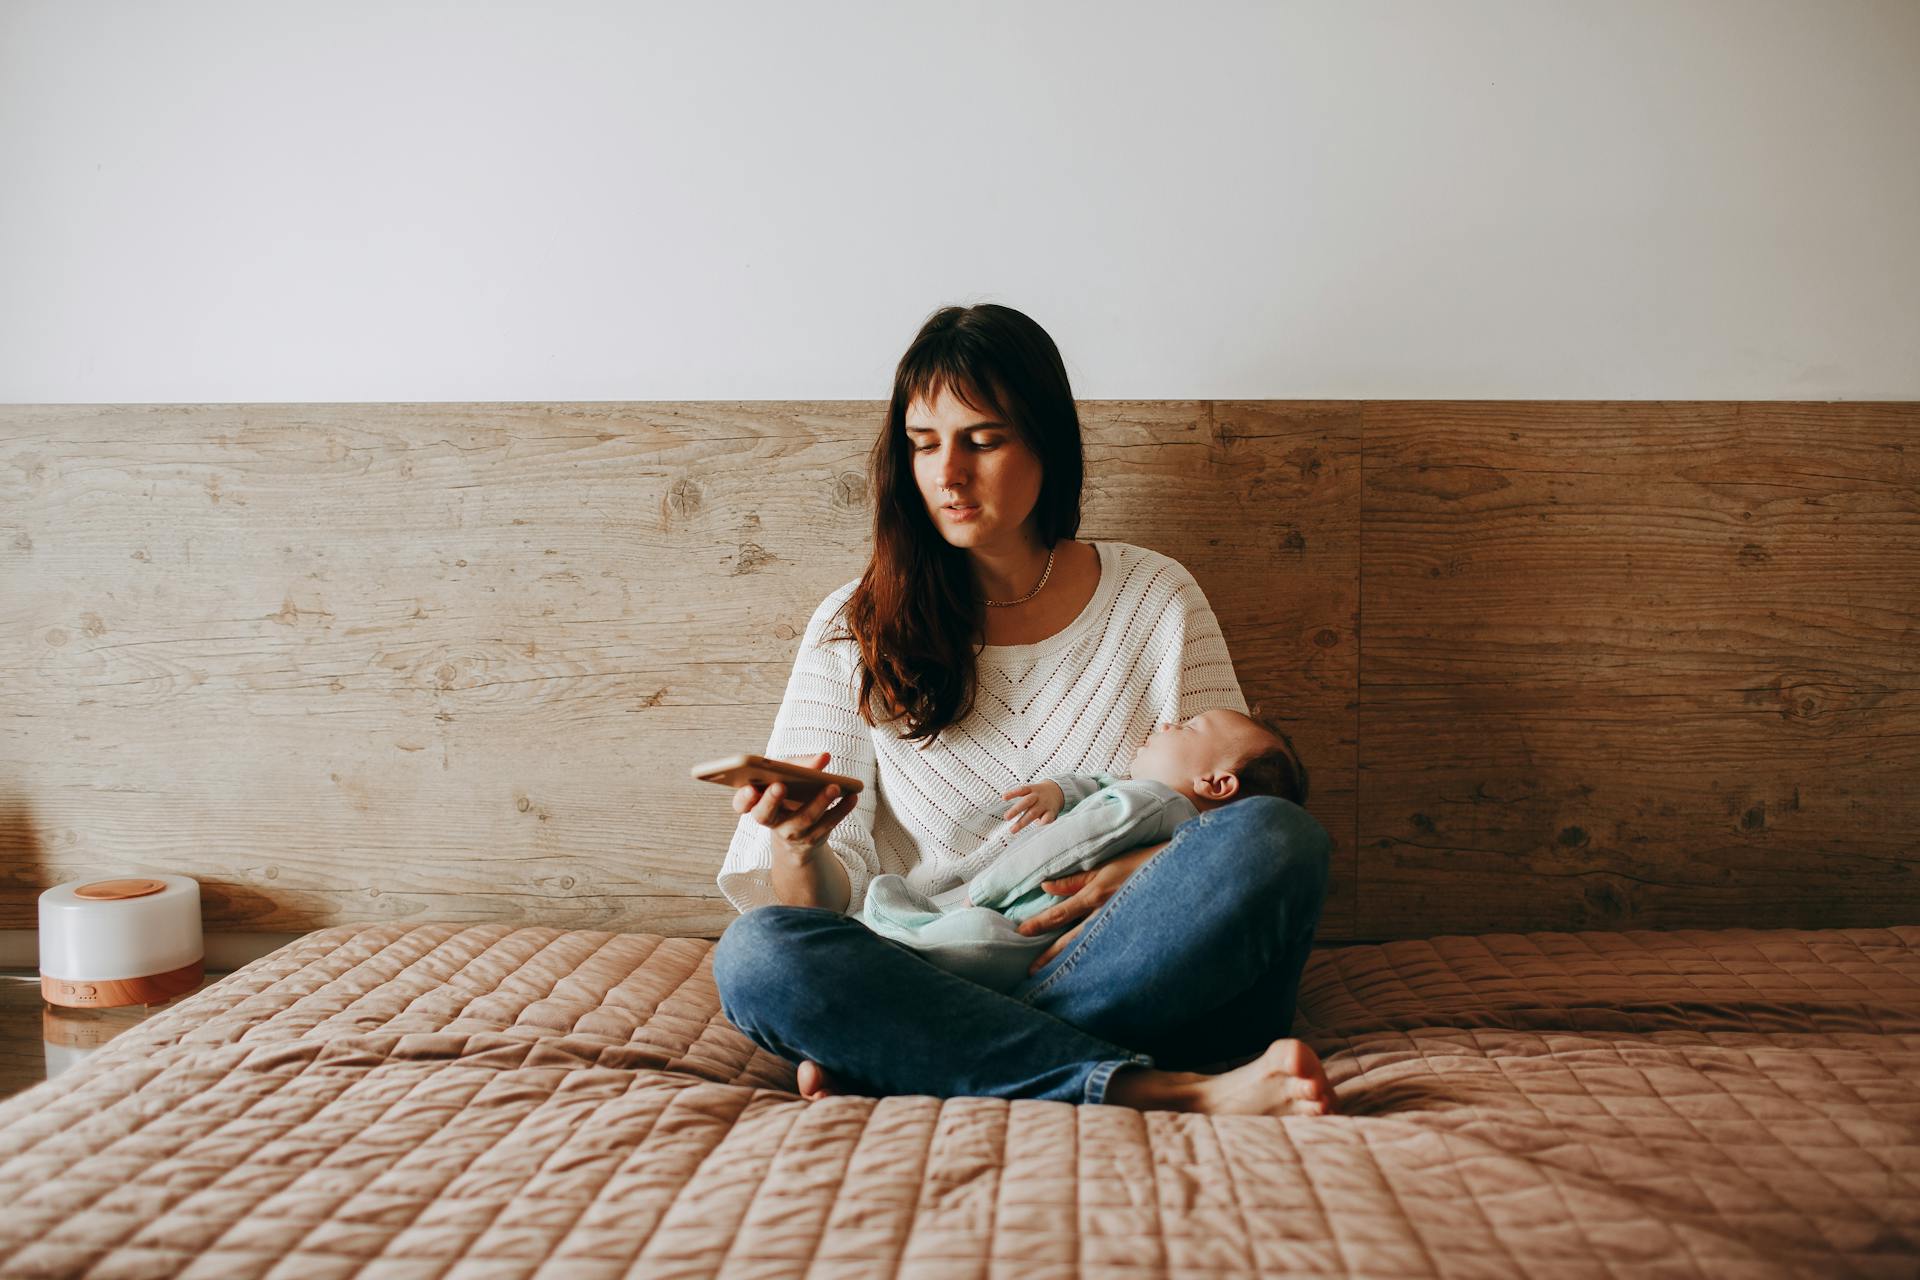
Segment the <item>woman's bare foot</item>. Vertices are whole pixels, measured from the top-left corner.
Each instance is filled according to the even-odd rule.
[[[797,1070],[797,1086],[800,1093],[809,1100],[815,1100],[836,1095],[840,1091],[822,1067],[817,1063],[810,1060],[803,1060]]]
[[[1157,1109],[1189,1111],[1211,1114],[1324,1115],[1336,1112],[1334,1091],[1315,1052],[1297,1039],[1275,1040],[1259,1057],[1227,1072],[1214,1075],[1123,1066],[1110,1077],[1105,1102],[1145,1110]]]

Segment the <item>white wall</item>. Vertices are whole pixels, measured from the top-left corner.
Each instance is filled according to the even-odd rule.
[[[1910,0],[1377,0],[1371,3],[458,3],[0,0],[0,402],[400,401],[883,398],[897,357],[928,311],[946,302],[999,301],[1028,311],[1055,335],[1082,397],[1920,399],[1920,4]]]

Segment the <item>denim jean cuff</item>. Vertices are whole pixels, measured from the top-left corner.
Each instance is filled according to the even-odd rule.
[[[1123,1059],[1098,1062],[1088,1076],[1085,1084],[1083,1101],[1087,1104],[1103,1104],[1111,1076],[1122,1066],[1137,1065],[1151,1069],[1155,1061],[1148,1055],[1134,1053]]]

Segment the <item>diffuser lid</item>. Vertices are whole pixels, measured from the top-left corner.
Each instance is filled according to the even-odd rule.
[[[137,879],[115,879],[91,882],[77,887],[72,891],[75,897],[88,900],[118,900],[139,897],[163,891],[167,887],[164,881],[153,879],[141,878]]]

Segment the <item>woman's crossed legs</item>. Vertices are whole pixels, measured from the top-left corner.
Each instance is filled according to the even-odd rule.
[[[725,1016],[762,1047],[792,1061],[820,1063],[842,1089],[864,1093],[999,1096],[1184,1109],[1315,1113],[1331,1108],[1332,1094],[1316,1056],[1298,1041],[1284,1039],[1326,889],[1329,840],[1322,826],[1296,804],[1271,797],[1249,797],[1190,819],[1091,916],[1073,942],[1010,993],[996,992],[941,969],[910,949],[874,934],[856,919],[824,908],[772,906],[751,910],[734,921],[716,946],[713,964]],[[1223,1075],[1206,1075],[1192,1069],[1252,1054],[1254,1060]],[[818,1070],[802,1086],[820,1093]]]

